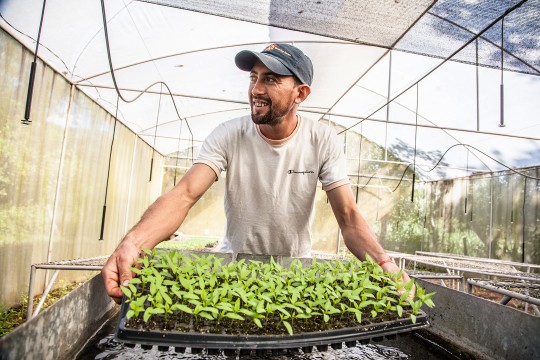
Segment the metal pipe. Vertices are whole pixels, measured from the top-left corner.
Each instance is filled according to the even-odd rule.
[[[105,259],[108,259],[109,256],[105,255],[103,256],[98,256],[94,257],[77,259],[71,260],[66,260],[39,264],[35,264],[33,265],[38,267],[42,265],[59,265],[68,264],[66,265],[75,264],[79,264],[85,262],[93,261],[97,261]]]
[[[463,260],[468,260],[476,262],[480,262],[484,263],[502,265],[507,265],[521,267],[526,267],[524,272],[531,273],[531,268],[540,269],[540,264],[534,264],[518,262],[510,261],[495,259],[491,259],[469,256],[458,254],[450,254],[433,252],[423,251],[415,251],[415,255],[419,255],[444,258]]]
[[[42,307],[45,301],[47,296],[51,290],[54,283],[58,275],[59,271],[60,270],[56,270],[53,274],[47,286],[47,287],[41,296],[40,302],[38,304],[32,315],[32,317],[36,316],[38,314]]]
[[[59,196],[61,189],[62,183],[61,179],[63,172],[67,143],[67,138],[68,138],[71,115],[71,110],[74,96],[75,86],[71,84],[70,91],[70,95],[66,117],[65,127],[62,142],[62,146],[60,156],[60,163],[58,168],[56,189],[55,191],[52,215],[51,224],[49,235],[49,240],[47,258],[47,262],[50,262],[52,258],[53,246],[54,233],[56,220],[56,215],[58,207],[59,200]],[[46,273],[45,278],[45,283],[47,283],[48,273]]]
[[[516,299],[531,303],[531,304],[540,305],[540,299],[536,299],[536,298],[521,294],[494,286],[485,283],[481,281],[477,281],[472,279],[467,279],[469,284],[490,290],[496,292],[500,294],[509,296]]]
[[[35,273],[36,269],[34,265],[31,266],[30,275],[29,285],[28,298],[27,313],[27,317],[26,321],[29,321],[32,317],[33,301],[34,293],[34,289]]]
[[[505,278],[509,278],[522,280],[536,282],[540,282],[540,277],[533,277],[523,276],[518,273],[515,275],[511,275],[507,274],[488,271],[475,269],[471,268],[464,268],[455,266],[447,265],[443,265],[427,261],[424,261],[414,257],[415,256],[411,256],[409,260],[414,261],[414,264],[418,263],[422,264],[436,267],[441,268],[455,270],[465,273],[471,273],[483,275],[490,276]]]
[[[490,208],[489,229],[489,243],[488,252],[489,250],[488,256],[491,260],[492,256],[492,252],[493,232],[493,178],[490,178]]]
[[[45,264],[43,265],[35,266],[36,269],[48,269],[53,270],[51,269],[71,270],[101,270],[103,266],[104,265],[58,265],[50,264],[52,265]]]

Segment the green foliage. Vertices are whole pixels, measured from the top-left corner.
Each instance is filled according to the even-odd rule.
[[[417,298],[413,301],[406,298],[413,285],[413,280],[405,284],[392,279],[400,278],[400,274],[387,274],[370,258],[363,262],[353,259],[347,262],[313,260],[310,267],[304,267],[299,259],[294,259],[288,268],[284,268],[272,258],[269,263],[241,260],[222,265],[222,260],[211,254],[205,256],[185,255],[179,252],[156,249],[144,251],[145,255],[132,270],[138,275],[125,287],[121,288],[129,304],[128,319],[161,322],[173,319],[178,323],[193,324],[195,328],[207,324],[220,324],[248,331],[273,327],[274,332],[294,334],[295,330],[316,327],[321,330],[333,328],[341,324],[356,326],[362,323],[409,315],[414,321],[422,305],[433,306],[432,294],[426,294],[417,284]]]

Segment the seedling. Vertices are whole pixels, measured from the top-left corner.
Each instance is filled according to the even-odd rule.
[[[222,260],[213,255],[196,256],[183,254],[177,251],[155,250],[145,250],[145,255],[132,270],[138,275],[125,287],[121,287],[129,306],[127,327],[144,328],[146,324],[152,323],[152,328],[158,327],[183,331],[187,328],[195,332],[208,332],[234,334],[289,334],[356,326],[408,317],[414,322],[422,305],[433,307],[432,293],[428,294],[417,284],[416,299],[407,301],[407,296],[413,285],[413,280],[407,283],[392,280],[400,278],[400,274],[387,274],[370,258],[362,262],[356,259],[346,262],[313,260],[310,266],[304,268],[300,260],[294,260],[288,268],[284,268],[272,258],[269,263],[241,260],[223,265]]]

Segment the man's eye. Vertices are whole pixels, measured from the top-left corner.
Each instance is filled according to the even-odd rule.
[[[268,77],[267,79],[266,77],[266,82],[272,83],[276,81],[276,79],[272,77]]]

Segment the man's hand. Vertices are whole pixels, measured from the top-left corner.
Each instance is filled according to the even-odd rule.
[[[127,287],[129,280],[134,276],[130,268],[134,265],[140,255],[140,251],[135,245],[128,241],[122,241],[120,244],[110,257],[102,269],[102,275],[107,293],[116,303],[120,304],[123,294],[120,288],[120,284]]]
[[[390,273],[398,273],[401,271],[402,276],[401,277],[401,282],[406,283],[410,281],[410,278],[406,272],[402,270],[396,265],[394,261],[389,261],[384,263],[381,267],[385,272]],[[407,297],[407,300],[413,300],[415,295],[416,289],[414,283]],[[407,290],[401,288],[400,293],[402,293]]]

